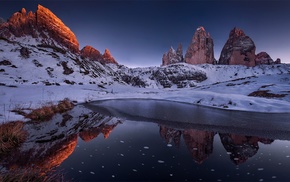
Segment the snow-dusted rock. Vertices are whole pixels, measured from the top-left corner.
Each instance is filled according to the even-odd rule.
[[[171,64],[179,63],[183,62],[183,53],[182,46],[183,45],[179,44],[177,49],[176,51],[171,47],[168,52],[169,53],[164,53],[163,57],[162,58],[162,65],[160,66],[165,66]]]
[[[255,53],[256,47],[252,39],[243,32],[242,30],[235,27],[229,34],[229,38],[223,48],[219,59],[219,64],[232,65],[244,65],[250,67],[255,66]]]
[[[214,48],[213,40],[208,32],[207,34],[205,30],[203,27],[199,27],[195,32],[193,37],[191,43],[188,48],[185,57],[185,62],[189,64],[204,64],[208,63],[209,64],[213,64],[214,62],[214,55],[213,46]]]

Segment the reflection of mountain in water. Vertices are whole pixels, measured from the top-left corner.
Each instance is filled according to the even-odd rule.
[[[26,170],[35,169],[40,169],[43,174],[47,173],[58,166],[72,154],[77,144],[78,136],[87,143],[97,137],[101,132],[107,139],[111,132],[117,125],[121,123],[120,119],[112,116],[107,116],[93,111],[82,106],[76,106],[74,109],[62,115],[56,115],[51,121],[40,123],[26,123],[24,129],[29,132],[28,138],[18,150],[12,152],[0,160],[0,168],[12,171],[16,169],[22,169]],[[236,164],[240,164],[256,154],[259,148],[258,142],[269,144],[273,142],[273,140],[259,137],[238,135],[234,134],[228,134],[217,130],[207,131],[201,129],[197,129],[195,125],[188,125],[184,128],[174,124],[173,122],[163,123],[154,120],[160,127],[159,133],[161,137],[165,139],[167,143],[172,143],[179,148],[183,137],[185,144],[195,162],[199,164],[203,163],[213,152],[214,135],[218,133],[225,149],[230,155],[230,159]]]
[[[60,164],[72,154],[77,144],[78,134],[84,141],[88,141],[98,136],[99,133],[103,133],[104,137],[107,138],[111,131],[121,122],[116,118],[102,115],[91,111],[80,106],[77,106],[76,108],[63,115],[57,115],[50,121],[36,124],[26,123],[25,130],[29,131],[29,136],[26,141],[18,150],[12,152],[0,161],[0,168],[3,167],[10,171],[23,169],[26,170],[39,170],[44,174],[49,172]],[[64,119],[70,114],[70,120],[64,122]],[[82,111],[80,116],[77,111]]]
[[[232,134],[224,134],[220,133],[219,135],[222,143],[224,147],[229,154],[231,159],[235,164],[239,164],[243,163],[249,158],[255,155],[257,152],[259,148],[258,142],[260,142],[266,144],[270,144],[275,140],[261,138],[253,136],[244,136]]]
[[[192,129],[176,129],[164,126],[165,125],[160,125],[160,130],[159,130],[161,137],[165,139],[167,143],[171,143],[173,141],[176,146],[180,145],[181,136],[183,136],[184,142],[192,156],[195,162],[200,164],[204,162],[213,152],[213,144],[215,132],[204,131]],[[256,154],[259,148],[258,142],[266,144],[270,144],[275,140],[269,139],[261,138],[253,136],[247,136],[232,134],[228,134],[220,133],[219,135],[222,143],[224,147],[230,156],[230,158],[235,164],[239,164],[244,163],[248,159]]]

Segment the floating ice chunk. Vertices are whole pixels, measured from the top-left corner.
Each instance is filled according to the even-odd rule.
[[[90,173],[90,174],[94,175],[95,174],[92,170]]]
[[[144,146],[144,149],[149,149],[149,147],[148,146]]]
[[[84,164],[84,162],[81,162],[81,164]]]
[[[172,147],[172,144],[167,144],[167,147]]]
[[[82,173],[82,171],[80,170],[77,172]]]
[[[172,174],[168,174],[172,177],[174,175]]]
[[[137,170],[136,169],[132,169],[132,171],[137,172]]]
[[[272,179],[276,179],[278,177],[276,176],[272,176]]]
[[[233,154],[231,152],[227,152],[228,155]]]
[[[164,161],[160,160],[158,160],[158,163],[164,163]]]
[[[210,170],[213,172],[216,170],[212,169]]]
[[[121,154],[119,155],[123,157],[124,155],[125,154]]]
[[[102,168],[105,168],[105,166],[102,166]]]
[[[120,143],[124,143],[125,142],[121,140]]]
[[[115,178],[115,175],[112,175],[112,178]]]
[[[193,148],[193,150],[198,150],[198,148]]]
[[[263,171],[265,169],[263,168],[258,168],[257,170],[259,171]]]

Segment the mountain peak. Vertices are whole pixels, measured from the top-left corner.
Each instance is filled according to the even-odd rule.
[[[58,45],[64,47],[70,51],[75,52],[79,52],[79,44],[73,32],[55,15],[47,8],[40,5],[39,4],[36,13],[29,12],[28,15],[25,8],[22,8],[21,11],[15,13],[8,19],[7,23],[1,24],[0,29],[0,37],[4,37],[8,39],[11,39],[19,37],[28,36],[39,39],[41,44],[53,46]]]
[[[110,52],[109,49],[106,48],[104,54],[103,55],[103,59],[104,63],[109,63],[118,64],[113,57]]]
[[[234,27],[233,31],[232,29],[229,36],[232,37],[237,37],[246,36],[243,30],[240,29],[236,27]]]

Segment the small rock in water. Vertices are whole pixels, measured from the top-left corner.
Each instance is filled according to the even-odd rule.
[[[172,144],[167,144],[167,147],[172,147]]]
[[[125,142],[121,140],[120,143],[124,143]]]
[[[123,157],[124,155],[125,154],[121,154],[119,155]]]
[[[137,170],[136,169],[132,169],[132,171],[137,172]]]
[[[149,149],[149,147],[148,146],[144,146],[144,149]]]
[[[164,163],[164,161],[160,160],[158,160],[158,163]]]
[[[264,170],[264,168],[258,168],[258,171],[260,171]]]
[[[89,173],[94,175],[95,173],[91,171],[91,172]]]

